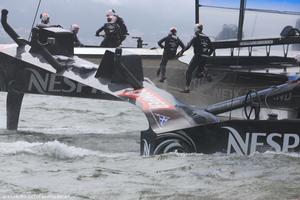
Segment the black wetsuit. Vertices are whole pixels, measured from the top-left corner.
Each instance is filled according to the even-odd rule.
[[[120,29],[120,39],[122,43],[126,38],[127,34],[128,36],[128,31],[124,21],[123,18],[119,17],[121,16],[115,15],[114,15],[116,18],[116,23],[119,25]]]
[[[166,66],[169,59],[173,59],[176,55],[178,46],[180,46],[183,50],[185,47],[183,43],[179,38],[179,37],[173,34],[169,34],[169,35],[165,37],[158,41],[158,45],[162,48],[164,48],[164,49],[160,65],[160,67],[157,72],[157,76],[158,75],[161,73],[162,82],[166,77]],[[164,42],[164,46],[163,44]]]
[[[106,23],[100,28],[96,31],[96,35],[99,36],[99,33],[102,31],[106,32],[105,33],[104,39],[100,45],[102,47],[113,47],[111,48],[117,47],[121,44],[120,33],[120,28],[118,24],[116,23],[108,23],[110,22]]]
[[[83,47],[84,46],[80,41],[77,35],[77,33],[73,32],[74,42],[74,47]]]
[[[192,79],[192,75],[195,70],[196,69],[197,69],[196,74],[198,75],[202,72],[204,71],[204,67],[206,63],[207,59],[211,54],[213,51],[209,37],[205,35],[202,33],[197,32],[190,42],[186,46],[185,50],[188,50],[192,45],[194,49],[194,55],[192,59],[189,64],[188,69],[186,72],[186,86],[189,87]]]

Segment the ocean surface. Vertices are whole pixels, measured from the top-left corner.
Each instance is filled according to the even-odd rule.
[[[156,156],[144,157],[139,155],[139,131],[147,129],[148,125],[145,117],[138,109],[131,105],[123,102],[114,102],[84,99],[47,96],[25,95],[23,103],[18,131],[5,131],[6,119],[5,106],[6,94],[0,92],[0,199],[72,199],[76,200],[97,199],[125,200],[130,199],[173,200],[209,199],[214,200],[229,199],[292,200],[300,200],[300,154],[278,154],[270,152],[248,156],[217,154],[210,155],[200,154],[178,154],[174,153]]]

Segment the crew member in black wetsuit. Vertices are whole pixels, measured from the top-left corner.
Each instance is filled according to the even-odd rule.
[[[166,78],[166,66],[169,59],[171,59],[175,58],[177,51],[178,46],[180,46],[183,51],[185,47],[183,43],[176,34],[177,34],[177,30],[174,26],[170,29],[170,33],[165,37],[158,41],[158,45],[162,48],[164,49],[160,65],[159,69],[157,71],[157,75],[158,77],[161,73],[161,79],[158,81],[163,82]],[[164,42],[164,46],[163,44]]]
[[[114,48],[120,46],[121,42],[120,35],[120,28],[118,24],[116,22],[116,17],[115,17],[111,15],[107,17],[107,23],[106,23],[100,28],[96,31],[96,36],[99,36],[100,32],[104,31],[105,34],[102,43],[101,42],[100,47],[109,47]]]
[[[50,20],[50,17],[48,13],[45,12],[40,14],[41,23],[37,24],[37,27],[40,28],[48,27],[50,24],[49,25]]]
[[[80,41],[77,35],[79,31],[80,28],[78,24],[72,24],[71,26],[71,30],[73,34],[74,38],[74,47],[82,47],[84,46]]]
[[[193,46],[194,50],[194,55],[192,59],[189,64],[188,68],[186,72],[186,85],[184,89],[180,92],[186,93],[190,93],[190,85],[192,78],[193,73],[197,68],[196,75],[198,77],[202,76],[207,59],[212,53],[213,51],[211,43],[209,37],[202,33],[203,29],[203,25],[201,24],[196,24],[195,27],[195,35],[187,45],[185,49],[180,53],[181,56],[183,52],[187,50],[192,46]]]
[[[126,24],[125,23],[123,19],[123,18],[116,14],[116,11],[113,9],[109,10],[108,10],[106,14],[106,17],[111,16],[117,17],[116,18],[116,23],[119,25],[120,29],[120,37],[121,43],[126,39],[127,35],[129,35]]]
[[[41,28],[56,27],[62,27],[59,25],[51,25],[50,22],[50,17],[48,13],[44,12],[40,14],[41,23],[37,24],[36,27]]]

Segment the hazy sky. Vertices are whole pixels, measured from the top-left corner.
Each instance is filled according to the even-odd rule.
[[[128,27],[130,35],[126,41],[126,46],[133,46],[137,43],[130,38],[133,36],[142,36],[145,42],[149,44],[149,47],[157,46],[156,42],[161,38],[167,34],[170,27],[175,26],[178,28],[178,34],[185,43],[190,39],[193,33],[194,15],[194,0],[42,0],[39,13],[46,11],[50,14],[51,23],[55,24],[59,24],[68,29],[72,23],[77,23],[81,26],[79,36],[84,44],[97,45],[101,42],[101,39],[94,36],[97,29],[105,23],[105,13],[109,8],[114,8],[119,15],[123,17]],[[282,15],[247,12],[245,22],[245,38],[261,37],[278,36],[285,25],[289,24],[295,26],[296,20],[299,16]],[[27,38],[29,34],[38,2],[38,0],[0,0],[0,8],[6,8],[10,11],[9,16],[9,21],[21,36]],[[212,39],[221,31],[223,24],[237,24],[238,20],[238,11],[216,9],[210,8],[200,8],[200,20],[204,25],[204,32],[209,35]],[[254,8],[275,9],[295,11],[300,12],[300,0],[292,0],[288,1],[282,0],[247,0],[248,7]],[[200,0],[200,3],[208,5],[230,6],[239,7],[239,0]],[[1,26],[0,31],[0,42],[4,42],[10,41]],[[35,22],[38,23],[39,19]]]

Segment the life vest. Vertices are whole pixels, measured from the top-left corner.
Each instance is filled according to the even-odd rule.
[[[118,38],[120,34],[120,30],[119,26],[115,23],[106,23],[104,30],[105,34],[106,37],[111,38]]]
[[[176,52],[179,45],[178,38],[176,35],[170,35],[168,40],[167,43],[168,43],[167,45],[169,49],[169,51],[174,52]]]
[[[176,55],[178,46],[179,46],[179,38],[175,35],[172,34],[168,35],[165,41],[164,53],[167,55],[169,59],[173,58]]]
[[[201,33],[197,33],[193,45],[195,54],[199,54],[207,56],[211,55],[212,52],[211,43],[210,39],[205,35]]]

